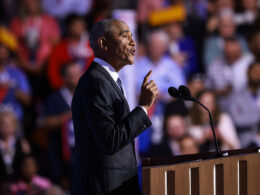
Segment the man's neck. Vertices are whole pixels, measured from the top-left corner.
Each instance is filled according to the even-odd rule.
[[[103,60],[113,67],[114,68],[116,72],[118,72],[122,69],[123,65],[121,65],[114,60],[114,58],[110,58],[109,56],[99,55],[94,56]]]

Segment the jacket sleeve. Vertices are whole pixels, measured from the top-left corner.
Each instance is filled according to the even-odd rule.
[[[100,150],[107,154],[114,154],[126,145],[133,141],[136,136],[137,136],[147,128],[151,126],[151,122],[146,114],[142,108],[137,107],[131,112],[126,115],[126,116],[119,119],[115,116],[122,113],[116,113],[113,107],[114,101],[111,95],[111,87],[106,86],[104,83],[100,83],[96,82],[91,88],[86,91],[86,99],[83,100],[84,104],[84,112],[87,123],[93,137]]]

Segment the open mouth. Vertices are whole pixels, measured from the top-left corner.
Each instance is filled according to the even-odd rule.
[[[135,49],[131,49],[129,50],[130,54],[134,56],[135,54]]]

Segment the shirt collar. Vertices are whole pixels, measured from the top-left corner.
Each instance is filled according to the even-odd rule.
[[[119,77],[117,72],[116,71],[110,64],[103,60],[99,58],[95,57],[94,61],[99,64],[108,72],[115,82],[117,82],[118,78]]]

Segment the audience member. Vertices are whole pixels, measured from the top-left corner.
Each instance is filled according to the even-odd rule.
[[[3,182],[9,182],[13,181],[17,178],[21,161],[24,155],[30,153],[31,149],[28,143],[24,138],[17,136],[18,132],[19,125],[20,125],[19,121],[16,117],[14,112],[10,109],[1,106],[0,111],[0,183]]]
[[[18,53],[20,60],[20,64],[23,69],[30,74],[39,75],[43,71],[46,61],[50,55],[53,47],[58,41],[60,36],[60,32],[59,27],[55,19],[46,14],[42,12],[41,7],[40,0],[22,0],[22,13],[17,17],[13,19],[10,26],[11,30],[16,36],[19,42],[19,46]]]
[[[77,63],[81,65],[81,69],[82,71],[86,70],[94,58],[94,54],[89,44],[88,36],[84,18],[76,14],[72,14],[67,17],[66,22],[66,26],[67,34],[63,40],[55,47],[51,56],[49,62],[47,70],[47,74],[50,84],[53,89],[59,89],[63,84],[62,76],[60,72],[63,65],[71,61],[77,61]]]
[[[185,83],[185,77],[183,72],[177,63],[169,56],[165,54],[168,47],[169,39],[166,33],[163,31],[158,30],[158,31],[153,32],[148,36],[147,51],[147,55],[136,60],[135,66],[138,89],[141,85],[141,80],[149,70],[152,70],[153,72],[151,76],[151,79],[158,83],[157,85],[159,92],[157,99],[152,109],[150,109],[149,113],[152,118],[153,122],[151,134],[151,137],[147,138],[151,140],[152,143],[157,143],[161,141],[162,135],[162,130],[163,112],[165,103],[168,103],[171,97],[168,94],[168,90],[169,86],[173,86],[177,87]]]
[[[192,97],[197,97],[200,92],[204,90],[205,90],[205,79],[206,79],[204,75],[205,74],[199,73],[193,75],[188,79],[187,84],[187,85],[191,92]],[[190,110],[194,103],[193,101],[184,101],[184,103],[186,106],[188,110]]]
[[[71,154],[74,148],[75,143],[74,136],[74,131],[72,122],[71,109],[71,103],[73,94],[79,79],[83,72],[81,70],[80,65],[75,62],[70,62],[62,67],[62,74],[64,85],[56,92],[55,92],[48,97],[46,102],[44,124],[45,128],[49,131],[49,147],[47,150],[49,161],[47,166],[50,171],[51,175],[48,176],[55,182],[59,183],[70,178],[70,162]]]
[[[164,124],[164,134],[165,132],[164,138],[161,143],[157,145],[152,145],[150,153],[151,157],[168,156],[176,155],[180,155],[181,154],[180,141],[183,136],[188,132],[188,129],[187,124],[184,117],[180,115],[177,115],[173,114],[175,115],[170,115],[165,117]]]
[[[140,0],[138,3],[138,19],[139,23],[143,24],[147,22],[149,16],[152,11],[158,10],[164,7],[164,1],[162,0]]]
[[[216,31],[219,25],[219,21],[218,16],[221,11],[226,9],[234,11],[235,7],[235,3],[234,0],[215,0],[211,1],[208,1],[208,10],[209,14],[206,26],[206,29],[208,33],[212,33]]]
[[[253,32],[251,37],[250,38],[249,43],[250,49],[256,61],[260,61],[260,29],[257,29],[259,30]]]
[[[76,13],[80,15],[85,15],[91,8],[92,4],[92,0],[61,0],[57,1],[49,0],[42,0],[42,6],[45,11],[56,18],[62,19],[72,13]]]
[[[32,195],[44,194],[51,186],[52,185],[50,181],[46,178],[40,177],[37,173],[37,165],[36,161],[33,156],[29,155],[26,155],[22,160],[20,170],[20,176],[17,182],[13,183],[11,186],[11,190],[12,194],[18,195],[21,194],[34,194]]]
[[[213,122],[215,126],[215,129],[218,142],[220,143],[221,149],[236,149],[240,147],[239,140],[236,133],[235,127],[230,116],[227,114],[222,112],[218,106],[213,92],[205,90],[200,92],[197,98],[200,102],[208,108],[212,114]],[[200,147],[200,150],[204,152],[215,150],[213,135],[210,124],[210,119],[207,111],[202,107],[198,104],[194,104],[190,111],[190,127],[189,132],[194,139],[196,140]]]
[[[230,101],[230,96],[231,92],[236,91],[240,89],[246,85],[247,79],[247,70],[249,66],[253,59],[252,55],[243,55],[240,43],[236,38],[228,38],[225,40],[224,51],[224,57],[220,59],[213,61],[212,63],[208,68],[206,84],[206,87],[213,90],[217,96],[222,110],[226,111]]]
[[[207,70],[211,63],[218,58],[222,58],[224,55],[223,50],[225,39],[232,37],[235,37],[239,42],[241,46],[241,50],[243,54],[244,53],[248,52],[248,48],[246,40],[240,35],[236,33],[236,27],[234,19],[234,15],[232,11],[230,10],[225,10],[227,9],[220,11],[218,18],[218,35],[213,35],[207,38],[205,41],[204,56],[203,55],[204,61],[205,70]]]
[[[174,100],[167,104],[166,104],[164,113],[165,117],[172,115],[180,115],[185,118],[187,118],[189,115],[190,110],[194,103],[191,101],[186,101],[179,99],[172,99]],[[204,90],[204,81],[205,79],[203,75],[201,74],[195,74],[189,78],[187,83],[189,88],[190,88],[191,94],[193,97],[197,97],[200,92]]]
[[[158,85],[159,95],[159,99],[164,101],[169,99],[168,90],[168,86],[173,86],[177,87],[185,83],[185,77],[183,72],[176,62],[171,58],[165,54],[168,46],[169,40],[167,34],[163,31],[157,30],[159,31],[152,32],[149,36],[147,46],[147,55],[138,59],[135,64],[137,72],[137,77],[138,85],[141,86],[141,80],[147,71],[152,70],[153,72],[151,77]]]
[[[26,76],[15,64],[10,58],[11,53],[10,55],[11,50],[4,44],[0,42],[0,104],[7,104],[11,106],[15,112],[17,117],[22,120],[24,114],[23,110],[23,106],[29,106],[31,102],[31,90]]]
[[[198,71],[199,70],[198,63],[198,58],[196,53],[194,44],[192,39],[184,35],[183,28],[182,24],[179,22],[173,22],[166,27],[166,32],[167,32],[170,39],[169,42],[169,51],[174,60],[181,68],[185,74],[187,78]]]
[[[228,8],[233,10],[235,6],[235,4],[234,0],[217,0],[215,1],[216,7],[217,10],[221,10],[227,8]]]
[[[191,78],[188,78],[187,85],[189,88],[191,92],[191,94],[193,97],[197,97],[199,93],[205,89],[205,79],[206,79],[205,75],[201,73],[196,73],[198,74],[194,74],[189,77]]]
[[[182,137],[179,142],[180,142],[180,151],[182,155],[191,154],[195,154],[199,152],[199,148],[197,143],[194,139],[194,138],[189,135],[186,135]]]
[[[187,117],[189,112],[189,105],[186,104],[187,102],[180,99],[172,99],[174,100],[169,103],[165,105],[165,109],[164,114],[166,116],[173,115],[177,114],[175,115],[180,115],[184,117]]]
[[[245,36],[246,37],[248,37],[252,31],[254,27],[256,21],[259,17],[259,12],[257,2],[257,0],[240,0],[241,5],[242,9],[240,13],[235,14],[235,21],[238,27],[238,32]]]
[[[103,19],[107,18],[111,18],[112,13],[111,12],[113,11],[112,6],[115,1],[111,2],[111,0],[95,0],[93,4],[92,3],[92,8],[87,14],[85,19],[90,30],[92,28],[94,24]]]
[[[249,66],[247,74],[248,78],[247,86],[236,92],[232,94],[230,103],[229,104],[229,112],[235,124],[240,141],[242,147],[246,147],[254,138],[257,132],[257,125],[260,120],[260,62],[254,62]]]

